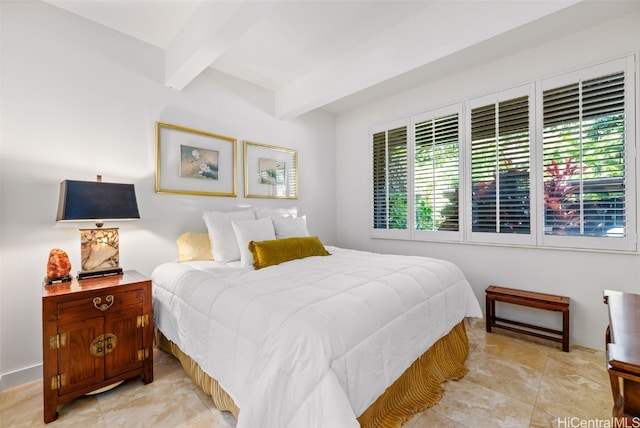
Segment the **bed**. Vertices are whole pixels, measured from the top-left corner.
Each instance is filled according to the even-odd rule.
[[[154,318],[159,347],[175,355],[195,382],[213,398],[215,406],[236,415],[238,428],[375,427],[399,426],[414,414],[437,402],[442,392],[440,383],[462,377],[466,372],[464,365],[468,347],[464,324],[465,317],[482,317],[479,304],[462,272],[452,263],[432,258],[378,254],[323,245],[303,230],[290,233],[308,235],[303,237],[280,237],[252,242],[253,263],[241,261],[240,266],[211,260],[197,260],[163,263],[153,270]],[[262,266],[258,262],[275,255],[278,262]],[[278,260],[289,251],[300,257]],[[295,240],[294,250],[281,248]],[[315,250],[303,249],[310,241]]]

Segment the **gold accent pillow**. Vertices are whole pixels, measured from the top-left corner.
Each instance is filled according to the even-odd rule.
[[[178,262],[195,261],[213,261],[212,249],[208,233],[198,233],[190,231],[179,236],[176,240],[178,251]]]
[[[249,248],[253,256],[254,261],[253,265],[254,269],[259,269],[292,260],[315,256],[326,256],[330,255],[316,235],[309,237],[297,237],[280,239],[263,241],[250,241]]]

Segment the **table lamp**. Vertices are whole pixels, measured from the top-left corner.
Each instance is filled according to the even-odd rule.
[[[97,228],[87,229],[80,229],[81,237],[81,269],[78,273],[78,279],[120,274],[122,270],[119,266],[119,237],[118,228],[102,228],[105,221],[131,220],[140,218],[133,184],[104,183],[99,175],[96,182],[65,180],[60,183],[60,196],[56,221],[60,222],[79,221],[94,221]]]

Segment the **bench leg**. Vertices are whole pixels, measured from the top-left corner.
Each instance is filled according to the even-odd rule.
[[[570,327],[569,316],[569,312],[570,311],[567,310],[563,311],[563,335],[562,350],[565,352],[569,352],[569,340],[570,332],[569,325]]]
[[[492,330],[492,324],[494,323],[495,319],[495,300],[492,298],[487,296],[486,299],[486,308],[485,312],[486,320],[486,331],[490,333]]]

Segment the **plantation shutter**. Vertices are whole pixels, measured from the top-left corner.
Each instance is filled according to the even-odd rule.
[[[479,232],[513,234],[530,234],[530,149],[529,96],[523,96],[471,109],[471,154],[472,232]]]
[[[373,134],[372,140],[373,148],[373,229],[386,229],[388,225],[387,216],[388,211],[387,204],[386,170],[386,131]]]
[[[543,91],[543,149],[545,214],[544,219],[544,235],[592,236],[620,238],[626,236],[626,215],[627,205],[625,183],[626,160],[625,101],[625,72],[619,72]]]
[[[459,114],[455,114],[418,122],[414,125],[415,138],[414,161],[414,191],[415,229],[431,231],[442,230],[459,231],[459,201],[458,197],[459,183]]]
[[[407,229],[407,174],[408,156],[407,141],[407,127],[403,126],[388,130],[374,133],[372,137],[373,154],[373,229]]]

